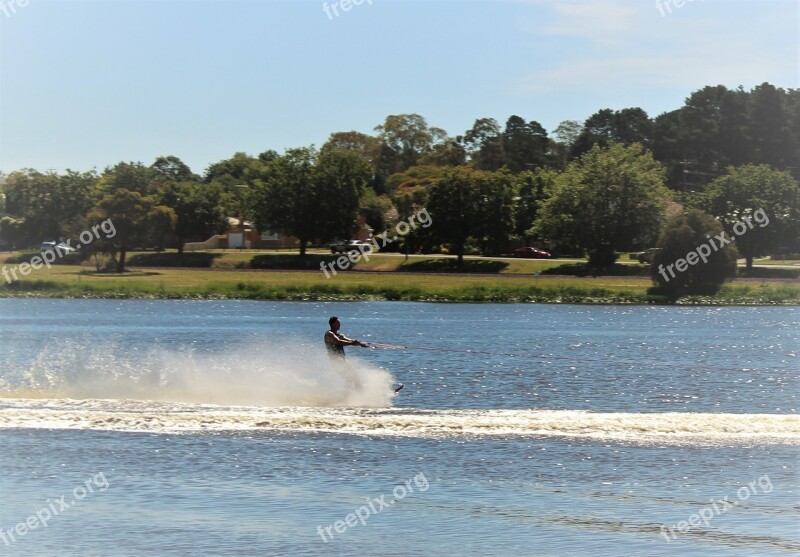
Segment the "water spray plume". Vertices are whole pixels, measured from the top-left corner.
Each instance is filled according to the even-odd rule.
[[[260,342],[212,353],[201,353],[186,348],[179,350],[153,349],[143,354],[129,351],[122,345],[96,345],[70,341],[55,347],[49,347],[24,364],[5,364],[0,383],[0,397],[99,399],[126,399],[232,405],[273,406],[360,407],[391,407],[394,381],[389,372],[353,358],[349,360],[362,388],[356,390],[348,387],[345,379],[332,369],[322,349],[295,343],[288,350],[286,344]]]

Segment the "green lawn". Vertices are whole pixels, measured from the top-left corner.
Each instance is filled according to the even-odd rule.
[[[166,266],[133,267],[123,275],[95,271],[94,265],[61,265],[36,270],[10,285],[0,278],[0,296],[109,297],[285,299],[298,300],[343,300],[376,299],[397,300],[604,303],[656,303],[664,301],[647,295],[651,282],[648,276],[613,276],[585,277],[539,274],[543,271],[576,262],[544,260],[468,258],[464,262],[469,272],[452,269],[453,259],[438,257],[411,257],[406,261],[403,256],[378,255],[358,264],[354,270],[342,271],[328,278],[319,268],[320,262],[334,260],[336,256],[323,252],[310,253],[305,261],[285,252],[239,251],[187,254],[187,260],[201,268],[181,268]],[[800,280],[772,279],[737,279],[724,287],[717,297],[685,300],[690,303],[800,303]],[[141,255],[148,261],[163,264],[174,264],[174,254],[131,254],[131,262]],[[272,267],[302,263],[304,269],[285,270]],[[623,269],[645,268],[636,264]],[[246,268],[258,264],[264,269]],[[11,254],[0,255],[0,262]]]
[[[503,274],[498,276],[349,271],[327,279],[321,271],[277,271],[202,269],[139,269],[122,275],[99,273],[77,266],[60,266],[32,272],[28,277],[9,285],[4,282],[0,288],[0,296],[111,297],[266,299],[277,300],[341,300],[380,299],[391,300],[532,302],[605,303],[650,303],[660,301],[646,296],[650,281],[644,277],[540,277]],[[738,280],[725,287],[716,299],[694,300],[701,303],[800,303],[800,286],[796,281]]]
[[[800,266],[800,260],[775,260],[768,257],[764,258],[754,259],[753,264],[756,265],[767,265],[771,266],[775,265],[782,266]]]

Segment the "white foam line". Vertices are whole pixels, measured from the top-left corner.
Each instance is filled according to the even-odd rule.
[[[123,401],[9,400],[0,400],[0,428],[92,429],[137,432],[172,433],[207,431],[259,431],[316,432],[417,437],[489,436],[536,436],[584,438],[598,440],[678,444],[691,443],[761,443],[800,445],[800,417],[796,415],[672,413],[600,413],[564,410],[450,410],[394,409],[221,407],[208,405]]]

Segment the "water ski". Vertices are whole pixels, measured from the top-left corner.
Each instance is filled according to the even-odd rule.
[[[404,384],[400,383],[398,387],[394,389],[394,393],[397,393],[404,388]]]

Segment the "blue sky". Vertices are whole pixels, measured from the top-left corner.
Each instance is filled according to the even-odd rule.
[[[800,10],[798,0],[699,0],[671,1],[639,0],[367,0],[328,18],[320,0],[27,0],[0,0],[0,172],[30,167],[45,171],[102,169],[121,160],[151,163],[157,155],[177,155],[197,172],[237,151],[257,152],[323,143],[331,132],[353,130],[370,133],[389,114],[417,112],[452,135],[462,134],[478,117],[494,117],[502,124],[512,114],[539,121],[550,132],[564,119],[582,120],[601,108],[643,107],[651,116],[680,107],[690,92],[709,84],[750,87],[766,81],[782,87],[800,87],[799,49]]]

